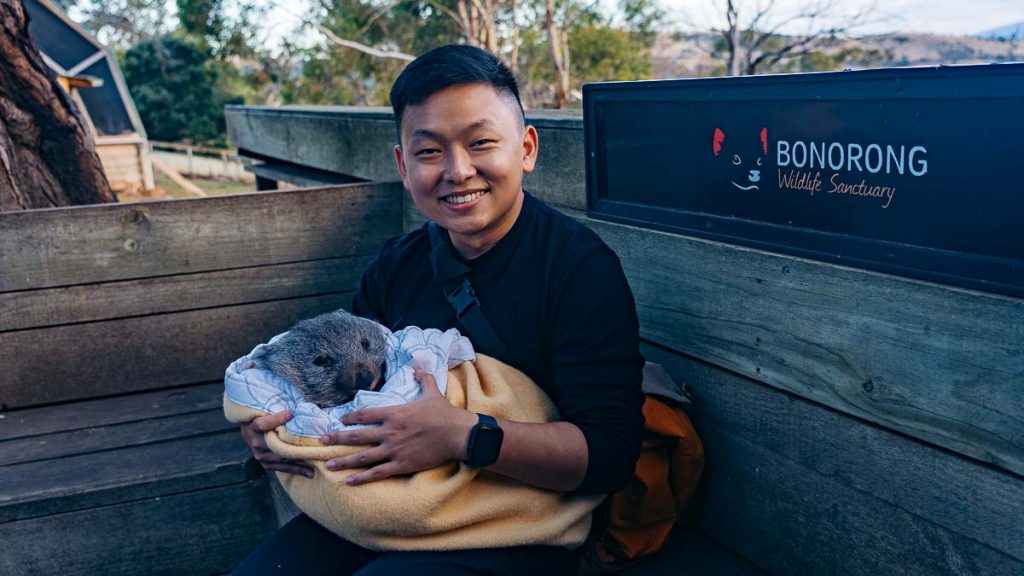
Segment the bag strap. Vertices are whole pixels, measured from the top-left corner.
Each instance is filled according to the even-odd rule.
[[[507,349],[482,311],[482,307],[476,295],[468,276],[470,268],[453,257],[449,247],[441,235],[441,228],[435,223],[430,221],[428,227],[431,249],[430,257],[434,280],[439,283],[446,298],[455,310],[457,318],[479,349],[489,354],[500,358],[505,356]]]

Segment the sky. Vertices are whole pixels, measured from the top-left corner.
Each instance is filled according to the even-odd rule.
[[[896,31],[968,35],[1024,21],[1024,0],[879,0],[875,2],[878,21],[858,29],[865,34],[876,34]],[[689,19],[699,27],[707,27],[715,13],[709,7],[722,3],[709,0],[662,0],[663,4],[674,14],[679,13],[689,14]],[[774,9],[779,15],[790,14],[811,3],[807,0],[776,0]],[[869,3],[863,0],[832,0],[838,9],[852,13]],[[737,5],[754,7],[758,4],[757,0],[737,0]],[[680,23],[688,18],[679,18]]]

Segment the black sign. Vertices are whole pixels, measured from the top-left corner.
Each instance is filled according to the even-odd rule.
[[[593,84],[584,86],[588,201],[593,216],[892,273],[1024,297],[1024,64],[997,65],[877,70],[856,72]]]

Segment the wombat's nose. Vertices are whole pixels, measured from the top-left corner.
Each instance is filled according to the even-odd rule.
[[[372,390],[376,382],[376,375],[372,370],[365,368],[359,368],[355,375],[355,385],[356,389],[365,390]]]

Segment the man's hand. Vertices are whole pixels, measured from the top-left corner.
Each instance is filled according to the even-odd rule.
[[[421,385],[422,395],[417,401],[403,406],[364,409],[347,414],[343,419],[344,424],[380,424],[379,427],[337,432],[322,437],[321,442],[325,444],[360,445],[371,446],[359,452],[327,462],[327,468],[333,470],[356,468],[369,468],[346,478],[346,482],[351,485],[362,484],[401,474],[409,474],[436,467],[450,461],[464,458],[469,431],[478,420],[475,414],[452,406],[440,392],[434,378],[428,373],[416,371],[415,377]]]
[[[284,424],[291,419],[293,415],[291,411],[286,410],[269,415],[259,417],[248,423],[241,425],[241,432],[243,439],[249,447],[257,461],[267,470],[298,474],[311,478],[314,474],[313,467],[299,460],[288,459],[276,454],[269,449],[265,437],[266,433]]]

